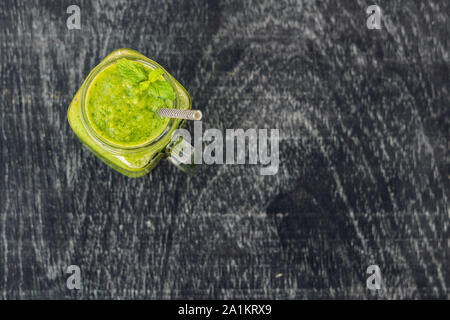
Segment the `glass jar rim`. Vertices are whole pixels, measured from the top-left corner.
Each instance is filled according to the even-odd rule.
[[[81,117],[82,123],[87,132],[92,139],[110,151],[123,153],[124,151],[128,153],[140,152],[153,147],[156,144],[170,132],[170,129],[175,123],[174,119],[170,119],[163,131],[156,138],[141,144],[128,146],[114,143],[104,138],[96,132],[95,128],[92,126],[88,116],[87,107],[87,98],[89,89],[94,80],[102,71],[116,63],[123,58],[144,64],[153,69],[161,68],[164,72],[163,76],[167,82],[171,85],[174,90],[175,94],[174,106],[176,108],[179,99],[177,91],[175,88],[174,84],[166,70],[156,63],[151,61],[147,61],[142,58],[136,57],[129,55],[122,55],[122,56],[115,58],[103,63],[101,63],[95,67],[87,77],[82,89],[80,98]]]

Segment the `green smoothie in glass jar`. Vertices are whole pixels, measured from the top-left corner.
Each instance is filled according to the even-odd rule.
[[[191,101],[187,92],[167,71],[154,61],[133,50],[127,49],[119,49],[107,56],[88,76],[74,98],[68,110],[68,119],[72,128],[82,142],[102,160],[116,170],[130,177],[138,177],[146,174],[152,170],[161,158],[168,157],[171,161],[170,152],[172,144],[171,137],[174,131],[182,126],[185,121],[178,119],[162,118],[156,113],[160,108],[191,109]],[[179,167],[179,162],[172,161]]]

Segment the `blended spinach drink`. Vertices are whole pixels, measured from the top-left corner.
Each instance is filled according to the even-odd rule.
[[[140,145],[153,140],[161,134],[168,124],[169,119],[158,116],[156,111],[163,107],[172,108],[174,99],[174,91],[170,84],[163,78],[164,71],[160,69],[151,69],[143,64],[123,58],[102,71],[93,81],[88,90],[87,97],[87,111],[88,118],[96,132],[105,139],[115,144],[126,146],[133,146]]]
[[[170,153],[174,144],[171,140],[173,132],[182,126],[185,121],[178,119],[172,119],[159,116],[157,112],[160,108],[169,108],[186,110],[191,108],[190,97],[184,88],[162,67],[152,60],[135,51],[127,49],[119,49],[110,54],[95,68],[90,73],[75,96],[68,110],[68,119],[72,128],[82,142],[102,160],[116,170],[130,177],[138,177],[146,174],[152,170],[161,158],[168,157],[174,164],[181,165],[172,159]]]

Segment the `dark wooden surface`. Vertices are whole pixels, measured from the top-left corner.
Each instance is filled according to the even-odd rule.
[[[449,149],[449,1],[377,1],[383,12],[381,30],[366,29],[367,1],[8,1],[0,1],[0,297],[7,299],[28,298],[292,298],[448,298]],[[280,168],[277,176],[259,176],[259,165],[204,166],[198,176],[188,177],[166,162],[143,179],[129,179],[111,170],[80,145],[66,121],[66,109],[87,73],[110,52],[123,46],[135,49],[163,64],[190,92],[195,107],[204,111],[204,128],[280,128]],[[383,289],[377,295],[366,289],[366,267],[379,264],[383,279]],[[73,264],[81,267],[82,289],[78,292],[67,290],[65,268]],[[66,29],[66,8],[73,3],[81,7],[81,30]]]

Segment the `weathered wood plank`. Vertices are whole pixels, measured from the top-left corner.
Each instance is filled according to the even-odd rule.
[[[385,287],[378,296],[389,298],[448,298],[448,259],[449,183],[448,170],[449,22],[447,2],[379,1],[383,13],[381,30],[366,29],[366,1],[343,2],[285,1],[81,1],[81,30],[66,29],[66,9],[72,1],[1,1],[0,8],[0,296],[5,299],[36,298],[368,298],[375,296],[366,287],[366,267],[374,263],[381,267]],[[88,72],[112,50],[130,46],[161,63],[190,91],[195,107],[204,111],[203,128],[280,128],[280,168],[277,176],[259,176],[259,166],[205,166],[196,177],[187,177],[165,162],[144,179],[130,179],[112,171],[81,146],[66,121],[66,108]],[[73,263],[82,267],[82,288],[78,293],[67,290],[65,268]]]

